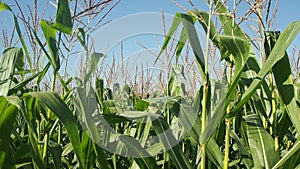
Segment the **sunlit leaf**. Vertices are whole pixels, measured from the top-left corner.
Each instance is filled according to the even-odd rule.
[[[69,137],[73,147],[73,149],[77,157],[82,168],[84,168],[84,161],[82,153],[80,149],[80,141],[79,137],[77,121],[75,117],[74,117],[72,113],[64,102],[59,96],[57,93],[53,92],[33,92],[31,93],[25,94],[36,98],[40,101],[40,103],[48,107],[62,122],[66,128]]]
[[[283,101],[286,106],[288,115],[289,115],[291,120],[296,127],[299,132],[300,130],[300,126],[299,122],[300,118],[300,108],[297,104],[296,101],[295,92],[293,84],[292,74],[289,59],[287,54],[286,52],[283,54],[283,58],[278,61],[272,68],[272,72],[273,72],[278,91]],[[275,48],[274,46],[280,34],[279,32],[267,32],[266,35],[267,40],[265,41],[266,54],[269,59],[269,57],[272,49]]]
[[[258,116],[256,115],[249,115],[244,118],[245,120],[246,129],[248,138],[249,145],[252,157],[254,161],[254,168],[266,168],[266,169],[270,168],[274,166],[276,162],[275,155],[275,147],[273,138],[271,136],[263,127]]]
[[[50,62],[55,70],[56,71],[58,71],[60,67],[60,59],[59,59],[57,43],[56,38],[56,29],[55,29],[49,25],[53,24],[47,21],[43,20],[40,23],[42,29],[45,37],[46,39],[47,44],[50,51],[50,58],[47,58],[51,61]],[[46,56],[48,56],[47,54]]]
[[[12,156],[12,151],[9,145],[10,143],[10,137],[16,117],[18,111],[18,107],[15,105],[10,103],[7,99],[7,97],[1,96],[0,97],[0,146],[0,168],[13,168],[15,165],[15,161]],[[11,97],[8,99],[13,99],[17,101],[18,101],[18,97]]]
[[[265,77],[278,61],[280,61],[285,55],[285,51],[292,41],[297,35],[300,30],[300,21],[290,23],[280,36],[270,54],[268,58],[256,77],[251,84],[244,94],[243,94],[241,99],[238,103],[231,111],[232,114],[235,114],[251,97],[256,91],[256,89],[260,86],[262,82]],[[300,123],[298,123],[300,116],[299,111],[291,111],[289,116],[293,117],[293,123],[298,131],[300,131]]]
[[[67,0],[58,0],[58,7],[56,15],[56,19],[54,24],[52,26],[56,29],[65,33],[70,34],[72,33],[72,29],[73,25],[70,10],[69,5],[69,1]]]
[[[0,85],[0,95],[2,95],[6,96],[11,88],[12,80],[13,76],[15,71],[16,65],[24,64],[23,59],[23,53],[21,48],[7,48],[3,53],[1,58],[0,59],[0,81],[6,81],[1,84]],[[17,63],[20,62],[22,63]]]

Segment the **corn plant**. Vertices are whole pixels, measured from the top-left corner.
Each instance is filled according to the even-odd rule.
[[[159,57],[166,48],[176,30],[180,28],[181,34],[176,50],[176,57],[180,56],[187,41],[192,49],[202,79],[200,88],[196,91],[194,96],[189,96],[185,90],[185,84],[179,79],[184,78],[184,67],[178,63],[174,64],[165,91],[145,96],[136,95],[128,85],[121,86],[116,83],[112,89],[105,87],[104,79],[96,76],[96,71],[103,54],[89,51],[87,34],[82,28],[74,31],[68,0],[59,0],[55,22],[43,20],[39,23],[45,39],[40,39],[34,29],[31,30],[39,46],[49,61],[38,73],[31,66],[29,54],[19,26],[17,17],[13,15],[15,26],[21,42],[21,48],[15,47],[4,49],[0,61],[0,168],[275,168],[300,168],[300,146],[299,137],[300,123],[300,96],[299,79],[293,79],[290,63],[286,50],[300,30],[300,21],[292,22],[283,32],[265,31],[264,51],[267,59],[264,64],[259,64],[256,54],[248,38],[224,5],[219,0],[209,1],[210,12],[194,10],[187,13],[176,13],[170,30],[163,43]],[[66,80],[60,74],[61,62],[60,58],[61,36],[74,33],[85,51],[87,63],[83,78],[73,77]],[[207,46],[203,54],[195,26],[198,21],[207,35],[207,43],[212,42],[218,49],[222,59],[228,64],[222,81],[214,80],[208,70],[209,51]],[[52,75],[51,91],[46,91],[39,85],[47,73]],[[219,32],[212,21],[214,7],[223,29]],[[0,2],[0,11],[5,10],[13,12],[7,4]],[[62,93],[57,91],[56,84],[60,84]],[[31,70],[24,69],[28,63]]]
[[[210,166],[213,160],[208,153],[209,149],[206,145],[208,141],[215,140],[220,150],[224,152],[220,156],[222,156],[223,165],[216,166],[223,168],[233,167],[250,168],[291,168],[296,167],[299,163],[298,155],[299,151],[298,141],[299,123],[299,99],[296,93],[293,80],[288,56],[285,52],[291,42],[296,36],[299,31],[299,22],[293,22],[285,29],[281,35],[277,32],[266,32],[264,47],[267,58],[266,62],[260,67],[249,39],[241,29],[235,22],[234,18],[220,1],[216,0],[213,1],[222,29],[222,35],[212,23],[212,14],[202,11],[190,11],[186,14],[178,13],[175,18],[167,38],[164,43],[163,49],[165,49],[172,35],[181,22],[183,26],[181,31],[188,38],[180,38],[178,45],[182,45],[188,40],[193,50],[201,73],[202,71],[203,89],[202,102],[197,103],[208,108],[203,108],[198,112],[202,122],[201,129],[199,136],[198,146],[201,151],[201,162],[195,165],[202,168]],[[206,101],[211,99],[205,89],[211,86],[208,74],[206,70],[207,54],[202,53],[199,41],[195,30],[194,23],[198,20],[215,46],[218,47],[222,58],[228,62],[229,68],[229,72],[227,84],[228,88],[226,96],[219,103],[216,108],[212,113],[212,118],[207,118],[209,106]],[[213,157],[216,157],[220,154],[214,154]],[[269,79],[267,82],[266,75]]]

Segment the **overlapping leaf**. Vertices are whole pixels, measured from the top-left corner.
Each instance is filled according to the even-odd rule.
[[[16,67],[17,68],[18,64],[21,69],[24,69],[24,60],[23,53],[21,48],[9,48],[4,51],[2,56],[0,59],[0,95],[2,95],[6,96],[11,88],[12,80],[15,70]]]
[[[80,142],[77,123],[76,118],[75,118],[70,110],[64,102],[59,96],[57,93],[53,92],[34,92],[26,94],[27,96],[31,96],[38,99],[40,103],[48,107],[62,122],[66,128],[69,137],[73,147],[73,149],[77,157],[82,168],[84,168],[84,161],[82,153],[80,149]]]
[[[251,97],[256,91],[256,89],[260,86],[262,82],[265,77],[278,61],[280,61],[285,55],[285,51],[288,47],[292,41],[297,35],[300,30],[300,21],[295,21],[288,25],[286,29],[283,32],[277,41],[268,58],[265,63],[261,69],[258,73],[256,78],[253,81],[249,87],[242,96],[241,101],[232,109],[231,113],[233,114],[239,110]],[[298,123],[300,118],[299,116],[300,116],[298,112],[294,110],[295,111],[290,111],[290,117],[292,117],[293,123],[298,131],[300,131],[300,123]],[[295,104],[293,100],[293,98],[292,97],[289,103],[293,105]]]
[[[252,157],[254,161],[254,168],[264,168],[268,169],[273,167],[274,166],[276,162],[275,155],[275,147],[273,138],[271,136],[263,127],[258,116],[259,115],[249,115],[244,118],[245,120],[246,129],[248,138],[249,145],[251,152]]]
[[[10,137],[18,110],[18,108],[16,105],[9,103],[11,102],[7,99],[12,99],[18,102],[19,101],[17,97],[9,97],[9,98],[2,96],[0,96],[0,146],[0,168],[14,168],[15,166],[15,162],[12,156],[12,151],[9,146],[10,142]]]

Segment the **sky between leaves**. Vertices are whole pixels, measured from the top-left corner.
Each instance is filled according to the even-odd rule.
[[[94,32],[92,37],[95,41],[95,50],[106,53],[112,53],[116,58],[120,53],[120,42],[123,41],[124,55],[130,55],[134,57],[134,62],[128,64],[137,64],[137,62],[153,62],[156,53],[158,52],[163,39],[163,33],[161,14],[162,10],[166,14],[171,14],[166,16],[166,30],[167,32],[172,20],[172,16],[177,12],[184,12],[184,10],[176,5],[175,2],[188,9],[194,9],[188,1],[189,0],[179,0],[175,1],[169,0],[122,0],[110,13],[104,22],[112,20],[112,22]],[[277,16],[273,26],[272,25],[271,30],[278,30],[282,31],[292,21],[300,20],[300,13],[299,11],[300,1],[294,0],[279,0]],[[56,10],[48,1],[38,1],[39,10],[41,11],[48,5],[44,18],[46,19],[53,18]],[[13,21],[8,12],[2,12],[0,15],[0,24],[2,28],[12,29]],[[194,0],[193,2],[196,9],[208,11],[209,9],[205,0]],[[249,7],[245,2],[238,6],[238,15],[244,15]],[[23,0],[19,2],[22,8],[23,6],[25,12],[28,12],[27,6],[32,6],[33,1],[25,1]],[[291,46],[299,50],[300,37],[299,34]],[[152,59],[145,61],[144,57],[140,59],[140,55],[151,55]],[[10,0],[4,0],[2,1],[8,4],[14,4],[14,2]],[[233,0],[228,0],[229,6],[232,6]],[[18,11],[17,6],[12,7],[13,11]],[[200,39],[206,37],[201,35],[201,29],[200,32]],[[149,49],[153,49],[152,53],[147,50]],[[3,51],[3,48],[1,44],[0,50]],[[274,8],[275,0],[272,1]]]

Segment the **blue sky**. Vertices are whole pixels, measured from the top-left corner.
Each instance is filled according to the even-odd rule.
[[[173,15],[177,12],[185,12],[170,0],[122,0],[117,7],[113,9],[106,19],[105,21],[112,20],[112,22],[94,33],[92,37],[95,39],[96,50],[102,52],[109,52],[108,50],[113,51],[115,56],[119,55],[119,48],[120,40],[123,40],[124,49],[126,55],[140,55],[148,52],[141,45],[141,44],[154,51],[159,52],[159,47],[162,43],[162,23],[160,14],[162,10],[167,14],[170,14],[166,17],[167,29],[171,22]],[[278,30],[282,31],[290,22],[300,20],[300,14],[299,9],[300,5],[300,1],[294,0],[279,0],[277,16],[274,24],[271,30]],[[9,29],[13,23],[10,15],[6,12],[0,14],[0,25],[8,28]],[[208,7],[204,0],[192,1],[197,9],[208,11]],[[53,6],[49,5],[46,12],[45,19],[47,19],[55,14],[55,9]],[[188,9],[192,9],[192,7],[187,0],[177,0],[175,1]],[[245,2],[242,3],[245,5],[238,6],[239,14],[244,14],[248,8]],[[31,5],[32,1],[23,0],[19,2],[22,8],[26,8],[26,5]],[[292,44],[292,47],[300,48],[300,40],[299,35]],[[44,6],[49,1],[38,1],[39,5],[39,10],[43,10]],[[13,4],[14,2],[10,0],[2,0],[9,4]],[[153,61],[154,56],[152,54],[152,58],[148,61]],[[233,0],[229,0],[229,4],[233,2]],[[17,10],[17,8],[13,6],[13,10]],[[149,62],[142,59],[141,62]],[[271,1],[275,4],[275,0]],[[137,56],[135,60],[139,60]]]
[[[145,12],[159,12],[162,10],[169,14],[174,14],[177,12],[185,12],[181,8],[177,7],[171,0],[122,0],[120,4],[110,13],[110,18],[115,19],[129,14]],[[276,21],[274,25],[279,25],[276,28],[282,29],[288,25],[291,21],[300,20],[300,10],[299,12],[300,1],[296,0],[279,0],[278,5],[279,6]],[[204,0],[192,1],[199,10],[209,10]],[[175,1],[188,9],[192,9],[190,4],[185,0],[177,0]],[[273,4],[276,0],[272,0]],[[230,2],[234,0],[229,0]]]
[[[110,14],[108,15],[107,20],[115,20],[125,16],[138,13],[151,12],[160,12],[164,10],[166,14],[170,14],[173,15],[177,12],[184,12],[182,9],[175,5],[172,0],[121,0],[118,6],[112,10]],[[291,21],[300,20],[300,10],[299,12],[300,1],[294,0],[279,0],[278,5],[279,6],[277,16],[273,27],[274,29],[282,31]],[[204,0],[191,1],[195,4],[197,9],[202,10],[209,10]],[[7,18],[8,14],[1,14],[0,20],[1,26],[9,27],[9,24],[13,24],[11,19],[8,19],[10,23],[7,24]],[[187,0],[178,0],[174,1],[189,9],[192,9],[191,5],[189,4]],[[45,16],[46,20],[48,18],[47,14],[53,17],[53,13],[55,9],[53,6],[49,5]],[[28,5],[32,6],[32,1],[23,0],[19,1],[20,5],[24,8]],[[43,10],[44,6],[49,1],[44,0],[42,1],[38,1],[39,5],[39,10]],[[14,4],[14,2],[10,0],[2,0],[9,4]],[[248,6],[242,6],[240,11],[244,11]],[[13,6],[13,10],[17,10],[17,8]],[[274,5],[275,0],[271,1]],[[229,0],[230,4],[233,0]],[[244,10],[242,8],[246,7]]]
[[[108,18],[114,20],[109,24],[105,26],[94,34],[96,50],[106,53],[109,58],[114,57],[120,56],[120,41],[123,41],[124,54],[128,61],[129,69],[135,69],[135,65],[148,64],[154,68],[162,67],[160,65],[151,65],[160,49],[163,39],[162,33],[163,31],[162,26],[161,13],[162,9],[166,14],[170,14],[166,18],[168,32],[168,25],[170,25],[172,20],[172,15],[178,12],[186,12],[177,6],[170,0],[123,0],[110,14]],[[292,21],[300,20],[300,16],[297,7],[300,6],[300,1],[285,0],[287,1],[280,0],[278,6],[279,6],[276,19],[273,26],[272,25],[271,30],[278,30],[282,31]],[[194,3],[197,9],[208,11],[208,6],[203,0],[199,0]],[[238,7],[239,15],[243,15],[249,7],[244,3]],[[176,1],[187,9],[192,9],[191,5],[185,0]],[[298,36],[291,46],[299,49],[300,36]],[[199,33],[200,41],[205,43],[205,36],[199,26]],[[147,47],[152,52],[150,52],[139,45],[140,43]],[[202,48],[204,49],[205,45],[202,42]],[[108,58],[107,64],[111,63]],[[288,51],[290,54],[290,49]]]
[[[96,45],[99,44],[98,49],[102,52],[108,51],[106,49],[111,49],[113,45],[119,46],[115,44],[115,36],[120,41],[120,34],[125,31],[126,32],[148,32],[149,30],[143,27],[147,27],[153,30],[154,33],[162,33],[162,23],[160,14],[162,10],[167,14],[170,14],[168,19],[166,19],[168,26],[172,20],[172,16],[177,12],[186,12],[180,8],[176,5],[170,0],[123,0],[110,14],[110,16],[106,19],[111,19],[114,21],[102,29],[95,33]],[[300,13],[298,8],[300,5],[300,1],[290,0],[279,0],[278,5],[278,9],[276,18],[274,24],[271,28],[271,30],[277,30],[282,31],[289,23],[293,21],[300,20]],[[124,48],[126,48],[129,53],[135,50],[138,51],[142,49],[136,45],[135,48],[133,44],[134,35],[131,34],[131,42],[128,43],[124,42]],[[192,1],[197,9],[202,10],[208,11],[208,6],[204,0]],[[238,15],[244,15],[249,7],[244,1],[238,8]],[[177,0],[176,2],[188,9],[192,9],[192,7],[187,0]],[[146,38],[142,42],[148,45],[147,47],[151,48],[155,48],[157,46],[152,39],[152,41]],[[147,12],[155,13],[156,17],[151,18],[143,17],[139,18],[135,15],[141,15],[141,13],[149,13]],[[300,36],[298,35],[297,39],[292,43],[291,47],[295,47],[299,49]],[[137,19],[126,19],[126,17],[133,18],[133,14]],[[147,26],[150,22],[153,23],[151,27]],[[271,10],[273,9],[275,2],[274,0],[272,2],[273,4]],[[233,0],[229,0],[229,4],[232,4]],[[126,36],[121,38],[127,39],[129,35]],[[114,50],[115,54],[117,53],[117,50]],[[111,40],[112,44],[108,44]],[[126,44],[131,44],[126,47]],[[250,29],[246,27],[245,30]],[[201,28],[199,28],[201,33]]]

